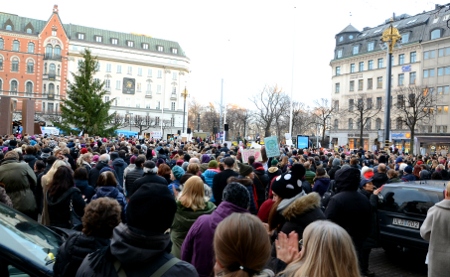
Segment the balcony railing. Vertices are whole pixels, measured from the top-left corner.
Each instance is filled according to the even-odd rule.
[[[171,100],[176,100],[177,98],[177,94],[176,93],[172,93],[170,97]]]
[[[62,56],[60,55],[45,54],[44,56],[44,60],[49,60],[60,61],[62,60]]]

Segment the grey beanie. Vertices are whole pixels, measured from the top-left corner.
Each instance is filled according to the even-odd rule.
[[[341,164],[341,160],[339,158],[335,158],[334,160],[333,158],[332,166],[340,166]]]
[[[227,185],[224,189],[223,194],[223,200],[229,202],[238,206],[247,210],[250,204],[250,196],[248,191],[246,187],[241,184],[237,182],[232,182]]]

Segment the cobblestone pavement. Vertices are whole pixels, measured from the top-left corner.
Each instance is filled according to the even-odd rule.
[[[394,255],[388,255],[382,248],[372,249],[370,257],[369,266],[370,270],[374,272],[376,277],[427,277],[427,267],[424,262],[425,258],[424,254],[413,253],[411,252],[397,253]]]

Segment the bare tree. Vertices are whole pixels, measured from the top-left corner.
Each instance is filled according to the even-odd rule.
[[[324,98],[319,99],[321,100],[315,100],[314,103],[316,106],[313,111],[312,114],[313,115],[315,119],[314,121],[321,127],[322,135],[321,143],[324,144],[325,140],[325,132],[326,130],[329,126],[329,122],[334,111],[334,107],[331,104],[328,99]]]
[[[120,114],[116,112],[115,111],[115,115],[112,118],[110,124],[113,125],[117,125],[119,129],[127,126],[129,126],[128,119],[125,115]]]
[[[271,135],[271,131],[274,126],[277,126],[277,121],[281,119],[284,111],[289,108],[289,97],[279,88],[275,85],[274,87],[267,86],[262,90],[260,94],[254,96],[251,100],[255,105],[257,110],[255,112],[255,119],[264,130],[264,136],[267,137]]]
[[[213,103],[209,103],[208,107],[207,105],[204,112],[201,116],[201,126],[203,126],[204,130],[202,131],[206,132],[210,132],[213,133],[216,127],[217,131],[216,129],[217,133],[219,130],[219,114],[216,110],[215,105],[214,107]]]
[[[189,114],[187,126],[193,129],[197,130],[199,126],[197,125],[200,125],[200,129],[202,128],[201,124],[199,124],[199,120],[201,117],[201,115],[205,109],[205,107],[200,104],[195,98],[192,98],[192,99],[189,104],[188,114]]]
[[[305,134],[309,134],[310,132],[311,127],[314,121],[314,119],[310,110],[308,106],[307,107],[304,103],[298,102],[294,102],[293,104],[293,108],[292,131],[292,135],[297,134],[303,135]]]
[[[129,123],[131,126],[136,127],[139,131],[139,135],[143,135],[143,131],[145,131],[155,126],[156,121],[151,117],[148,115],[146,116],[136,115],[133,117],[133,121]]]
[[[410,141],[410,146],[409,153],[413,153],[415,132],[417,125],[420,124],[425,125],[430,124],[433,118],[435,108],[440,99],[439,95],[431,88],[413,85],[414,86],[408,86],[402,87],[394,91],[393,95],[397,100],[395,107],[395,115],[397,116],[396,121],[407,126],[411,134]]]

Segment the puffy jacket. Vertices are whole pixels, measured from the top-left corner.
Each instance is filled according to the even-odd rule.
[[[205,182],[212,190],[214,176],[216,176],[220,171],[216,169],[206,169],[202,174],[205,180]],[[213,194],[210,200],[211,202],[215,202],[214,196]]]

